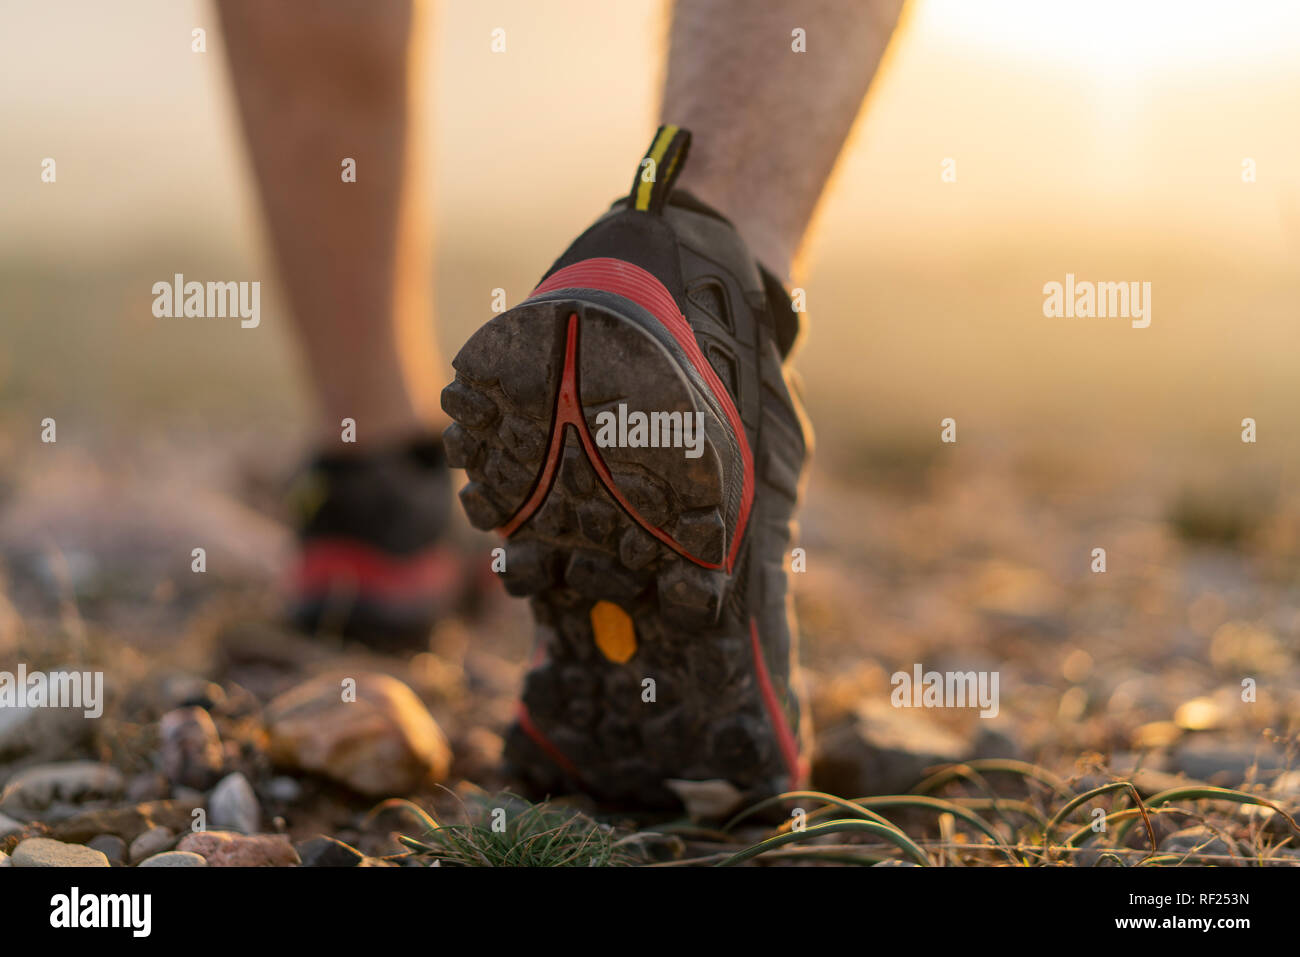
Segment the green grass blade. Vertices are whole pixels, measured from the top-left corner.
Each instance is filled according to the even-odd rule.
[[[1149,814],[1135,786],[1129,781],[1121,781],[1106,784],[1077,795],[1059,809],[1048,823],[1044,831],[1044,845],[1045,851],[1055,829],[1061,825],[1066,817],[1074,810],[1091,800],[1108,793],[1121,790],[1126,791],[1131,795],[1135,806],[1133,810],[1139,812],[1145,823],[1152,854],[1157,850],[1157,843]],[[1117,840],[1123,835],[1116,834]]]
[[[856,815],[897,829],[895,825],[882,816],[853,802],[828,793],[808,790],[801,790],[782,793],[760,801],[737,814],[722,827],[722,832],[729,832],[736,824],[758,812],[772,806],[794,800],[817,800],[828,806],[838,807]],[[789,826],[787,821],[782,828]]]
[[[882,838],[896,845],[921,866],[931,866],[931,861],[922,849],[898,829],[869,820],[845,820],[833,821],[807,828],[801,831],[792,831],[771,837],[752,845],[721,862],[718,866],[733,866],[787,844],[808,839],[823,834],[853,832],[868,833]]]
[[[891,795],[857,798],[854,802],[865,808],[912,807],[941,813],[947,812],[964,821],[992,840],[995,845],[1003,845],[1004,839],[991,825],[973,811],[947,800],[923,795],[913,794],[911,795]]]
[[[1177,800],[1215,800],[1269,808],[1279,815],[1288,825],[1296,836],[1300,836],[1300,826],[1292,815],[1272,801],[1240,790],[1200,785],[1191,785],[1172,788],[1154,795],[1146,802],[1149,807],[1157,807]]]
[[[1013,759],[986,758],[988,759],[975,759],[939,770],[912,789],[912,793],[925,794],[949,781],[962,776],[956,768],[965,768],[984,773],[994,772],[1007,773],[1038,781],[1062,796],[1069,796],[1069,790],[1064,781],[1049,771],[1036,765]]]
[[[996,791],[978,771],[966,763],[950,765],[946,770],[956,778],[963,778],[978,788],[984,795],[989,802],[989,808],[1006,827],[1010,833],[1016,833],[1014,823],[1005,815],[1003,808],[1003,803],[999,798]],[[922,789],[934,776],[912,789],[912,793],[926,793]]]

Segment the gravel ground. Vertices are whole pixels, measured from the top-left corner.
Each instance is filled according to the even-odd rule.
[[[318,863],[429,864],[394,839],[427,827],[405,797],[441,821],[464,816],[466,803],[508,788],[497,761],[530,641],[528,613],[486,575],[473,611],[441,623],[425,652],[407,660],[382,656],[327,636],[295,635],[276,624],[275,576],[290,543],[272,492],[288,461],[251,440],[151,445],[105,456],[75,444],[13,462],[0,512],[0,669],[104,671],[103,716],[50,709],[0,710],[0,866],[80,861],[157,866]],[[1170,457],[1015,445],[942,447],[920,451],[864,446],[814,472],[797,542],[804,551],[793,584],[818,744],[813,785],[848,797],[906,791],[937,764],[983,757],[1031,760],[1082,790],[1119,774],[1142,782],[1145,793],[1187,781],[1246,788],[1294,809],[1300,799],[1296,756],[1300,709],[1299,495],[1267,469],[1213,480]],[[893,708],[893,674],[921,672],[977,672],[998,679],[997,715],[983,719],[976,708]],[[1198,842],[1162,819],[1158,838],[1172,847],[1234,853],[1215,832]],[[701,792],[686,809],[702,824],[728,811],[726,793]],[[491,541],[460,527],[456,535],[468,561],[487,567]],[[1243,845],[1259,837],[1247,814],[1221,820]],[[655,851],[660,858],[690,858],[689,839]],[[358,682],[360,705],[339,703],[344,679]],[[207,573],[190,572],[191,548],[207,548]],[[578,795],[561,803],[594,812]]]

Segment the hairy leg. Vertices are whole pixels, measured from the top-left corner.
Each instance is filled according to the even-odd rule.
[[[739,0],[677,0],[674,9],[662,110],[663,121],[693,130],[692,154],[678,184],[730,217],[761,263],[783,278],[788,276],[794,256],[889,39],[904,0],[781,0],[760,4]],[[806,53],[793,51],[795,28],[805,30]]]
[[[290,298],[294,320],[319,399],[323,440],[337,442],[342,418],[356,419],[358,447],[365,448],[443,427],[436,389],[445,376],[432,334],[429,277],[430,217],[412,173],[418,144],[412,130],[413,94],[411,48],[421,10],[409,0],[329,0],[306,7],[263,0],[220,0],[219,4],[234,86],[277,259]],[[344,158],[356,160],[356,182],[342,181]]]

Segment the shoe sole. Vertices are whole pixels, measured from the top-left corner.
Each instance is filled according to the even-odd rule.
[[[517,720],[506,737],[505,763],[528,791],[542,796],[580,789],[607,803],[651,807],[678,806],[668,780],[728,779],[744,793],[769,794],[783,789],[795,745],[777,710],[753,623],[729,593],[740,542],[728,539],[729,527],[743,527],[747,449],[736,437],[734,412],[671,335],[636,303],[604,291],[568,289],[529,300],[478,329],[453,361],[457,378],[443,391],[443,407],[454,420],[444,437],[449,463],[467,470],[470,480],[459,495],[472,524],[505,534],[505,587],[513,595],[528,596],[539,633],[533,669],[527,677]],[[683,447],[600,446],[600,412],[615,412],[621,402],[630,412],[699,414],[705,430],[701,455],[687,458]]]

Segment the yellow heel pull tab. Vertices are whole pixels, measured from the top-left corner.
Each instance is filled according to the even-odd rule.
[[[633,621],[626,611],[617,604],[606,601],[599,601],[591,609],[590,618],[597,646],[607,659],[619,664],[626,663],[636,653],[637,645]]]
[[[681,171],[689,151],[691,132],[669,124],[660,126],[636,173],[628,199],[628,208],[657,215],[661,212],[674,183]]]

